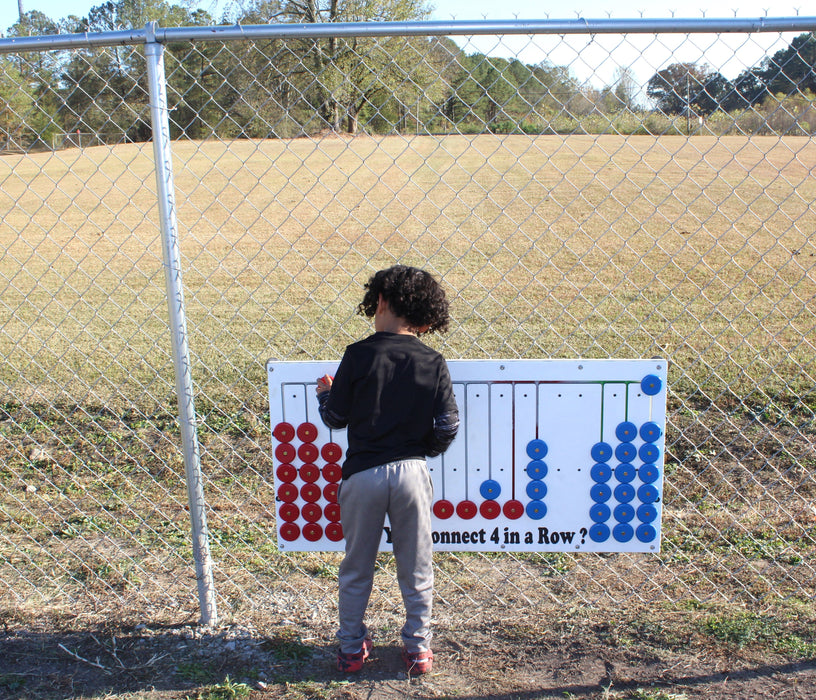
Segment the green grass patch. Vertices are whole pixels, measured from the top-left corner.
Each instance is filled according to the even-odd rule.
[[[265,650],[270,652],[277,661],[282,662],[288,662],[297,665],[301,664],[311,658],[313,651],[311,647],[303,643],[298,633],[293,630],[281,630],[270,636],[265,637],[262,646]]]
[[[745,611],[729,611],[706,616],[700,622],[700,629],[706,635],[724,644],[738,648],[755,647],[772,650],[796,658],[812,658],[816,653],[816,637],[814,637],[813,627],[808,625],[805,629],[789,628],[790,622],[779,615],[762,614]]]
[[[221,683],[212,685],[200,690],[191,699],[188,695],[188,700],[241,700],[250,696],[251,690],[247,684],[232,681],[228,675]]]
[[[25,685],[25,677],[21,675],[13,673],[8,674],[4,673],[0,673],[0,689],[12,694],[16,691],[20,691]]]
[[[199,662],[182,662],[178,664],[176,671],[179,676],[184,679],[196,683],[206,683],[213,676],[213,670],[211,666],[207,664],[203,664]]]

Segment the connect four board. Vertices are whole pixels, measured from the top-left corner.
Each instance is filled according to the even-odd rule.
[[[459,433],[446,454],[427,460],[434,487],[433,524],[435,548],[442,551],[538,551],[655,552],[660,550],[662,508],[667,361],[652,360],[505,360],[448,362],[460,415]],[[318,377],[336,372],[337,362],[268,362],[268,373],[279,549],[286,551],[343,550],[344,544],[337,494],[347,442],[345,431],[330,430],[320,420],[315,389]],[[390,551],[390,529],[386,520],[380,549]]]

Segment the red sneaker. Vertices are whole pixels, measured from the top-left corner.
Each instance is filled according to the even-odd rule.
[[[371,638],[366,637],[360,651],[355,653],[345,653],[339,650],[337,658],[337,667],[340,672],[348,673],[359,672],[363,667],[365,661],[370,655],[373,645]]]
[[[433,653],[430,649],[426,651],[411,653],[404,648],[402,654],[409,675],[422,675],[430,672],[433,664]]]

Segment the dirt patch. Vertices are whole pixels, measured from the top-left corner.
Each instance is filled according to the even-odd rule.
[[[553,610],[508,624],[437,625],[434,645],[436,657],[433,673],[418,679],[409,678],[402,663],[396,626],[375,630],[375,651],[361,673],[347,676],[336,671],[333,629],[325,625],[313,627],[264,623],[262,619],[210,629],[191,623],[135,624],[122,620],[86,625],[51,616],[25,617],[6,612],[0,642],[0,697],[42,699],[85,697],[212,700],[236,698],[336,699],[391,698],[489,698],[521,700],[537,698],[591,698],[661,700],[688,698],[816,698],[816,618],[812,605],[768,616],[728,607],[691,609],[681,614],[647,609],[624,615],[613,611]]]

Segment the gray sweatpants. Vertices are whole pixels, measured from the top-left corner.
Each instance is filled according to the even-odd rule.
[[[338,496],[341,512],[341,521],[346,543],[345,556],[339,568],[339,629],[337,635],[343,653],[358,653],[368,631],[363,621],[373,585],[374,570],[386,514],[390,522],[398,580],[406,612],[406,619],[401,636],[406,649],[412,653],[429,650],[431,637],[430,623],[433,594],[432,541],[431,521],[432,483],[424,460],[405,460],[386,464],[357,473],[342,482]]]

